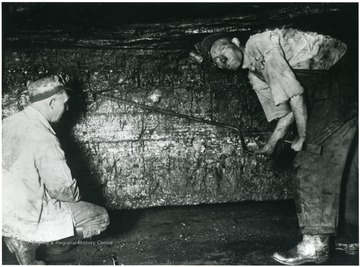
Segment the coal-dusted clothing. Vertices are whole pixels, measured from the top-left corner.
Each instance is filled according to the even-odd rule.
[[[307,93],[309,116],[307,131],[306,142],[322,147],[322,155],[300,151],[295,158],[294,167],[295,172],[294,183],[294,194],[300,229],[303,234],[332,234],[337,232],[340,215],[340,204],[341,194],[346,194],[346,198],[351,197],[359,193],[350,191],[357,186],[358,164],[356,157],[357,145],[356,141],[358,124],[356,110],[350,101],[344,101],[351,90],[347,84],[342,82],[336,73],[331,71],[317,73],[313,71],[295,72],[298,79],[304,86]],[[342,185],[345,180],[354,180],[351,190],[342,190]],[[345,210],[346,221],[354,223],[354,216],[348,217],[349,211]],[[349,209],[356,210],[357,202],[350,203],[351,200],[343,204],[354,206]]]
[[[80,198],[77,182],[73,178],[65,160],[64,153],[52,128],[43,115],[35,109],[29,106],[22,111],[11,116],[3,121],[2,136],[2,151],[3,155],[2,162],[2,193],[3,235],[29,242],[44,242],[62,239],[74,235],[73,221],[70,211],[65,202],[78,202]]]
[[[288,102],[290,98],[304,92],[303,86],[299,82],[293,72],[293,70],[328,70],[346,53],[347,46],[341,42],[328,36],[310,32],[304,32],[293,29],[275,29],[256,34],[250,37],[245,46],[245,52],[250,60],[250,64],[249,79],[257,95],[265,113],[267,120],[270,121],[283,117],[291,111]]]
[[[40,112],[30,106],[4,120],[2,132],[2,155],[2,235],[8,237],[32,243],[42,243],[59,240],[75,235],[75,228],[81,228],[85,238],[95,235],[106,229],[109,223],[108,214],[104,208],[80,200],[79,188],[76,181],[72,176],[59,142],[51,126]]]
[[[303,151],[298,152],[295,161],[294,193],[300,228],[303,234],[327,234],[336,233],[339,219],[339,206],[342,180],[348,174],[354,175],[355,171],[347,171],[347,166],[354,166],[358,164],[349,164],[349,160],[354,149],[357,129],[357,105],[346,101],[351,100],[356,103],[356,93],[353,99],[347,97],[356,91],[356,83],[343,83],[344,78],[336,74],[333,67],[344,55],[347,49],[346,45],[333,38],[315,33],[308,33],[291,29],[278,29],[257,34],[251,37],[245,46],[245,52],[250,60],[249,79],[260,101],[268,121],[281,118],[292,111],[288,101],[293,97],[300,94],[305,97],[308,111],[308,122],[305,142],[323,147],[321,155]]]

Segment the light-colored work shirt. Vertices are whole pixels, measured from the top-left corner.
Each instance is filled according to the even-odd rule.
[[[22,111],[4,119],[2,130],[2,155],[2,235],[30,242],[46,242],[58,240],[74,235],[73,218],[66,202],[77,202],[80,198],[79,191],[76,180],[72,176],[64,157],[64,153],[52,128],[43,115],[35,109],[29,106]]]
[[[257,95],[262,106],[268,121],[283,117],[291,111],[288,101],[291,97],[304,93],[304,89],[301,84],[297,80],[293,70],[328,70],[345,54],[347,47],[345,44],[331,37],[311,32],[305,32],[293,29],[277,29],[270,30],[251,36],[245,46],[245,53],[250,58],[249,79]]]

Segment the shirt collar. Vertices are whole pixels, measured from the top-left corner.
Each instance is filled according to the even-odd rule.
[[[24,111],[25,114],[30,117],[38,120],[55,135],[55,132],[45,117],[39,111],[34,108],[30,106],[29,106],[25,108]]]

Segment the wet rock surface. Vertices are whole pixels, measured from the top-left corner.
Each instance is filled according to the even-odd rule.
[[[285,250],[297,244],[300,239],[294,205],[292,201],[252,202],[191,206],[153,208],[134,210],[124,210],[110,211],[111,225],[105,232],[96,238],[79,241],[77,246],[65,254],[48,256],[44,254],[44,249],[40,247],[38,257],[44,259],[47,264],[58,265],[127,265],[277,265],[270,257],[274,251]],[[350,256],[338,251],[332,251],[329,265],[359,265],[358,256]],[[3,264],[17,264],[15,256],[10,254],[3,242]]]

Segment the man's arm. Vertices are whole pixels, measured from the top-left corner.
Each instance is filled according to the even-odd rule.
[[[286,133],[288,132],[289,128],[292,124],[294,121],[294,115],[292,111],[285,116],[279,119],[277,123],[276,127],[266,144],[263,148],[259,149],[254,152],[255,154],[260,155],[270,156],[274,153],[275,147],[278,141],[283,138]]]
[[[274,33],[270,38],[271,49],[264,54],[264,68],[262,72],[266,81],[271,89],[275,105],[285,102],[289,102],[292,111],[294,116],[298,132],[298,136],[294,140],[291,146],[292,149],[296,151],[300,151],[306,136],[307,116],[307,110],[303,95],[304,89],[296,77],[286,59],[280,43],[280,36]]]
[[[298,135],[293,141],[291,147],[294,151],[301,151],[304,142],[306,137],[307,121],[307,108],[304,99],[303,94],[299,94],[294,96],[290,98],[290,105],[294,114],[296,124],[298,133]]]
[[[260,155],[271,156],[274,152],[277,142],[284,137],[287,132],[294,121],[294,115],[288,102],[276,106],[273,100],[273,96],[270,88],[268,84],[262,80],[253,72],[249,72],[248,78],[250,82],[258,97],[260,103],[269,122],[276,119],[277,121],[277,125],[265,146],[259,149],[254,151],[255,154]]]
[[[65,158],[64,153],[60,147],[56,144],[52,144],[50,145],[39,149],[39,153],[37,154],[35,163],[42,183],[44,184],[46,190],[51,198],[66,202],[76,202],[80,200],[80,195],[76,180],[72,178],[71,172],[66,162]]]

